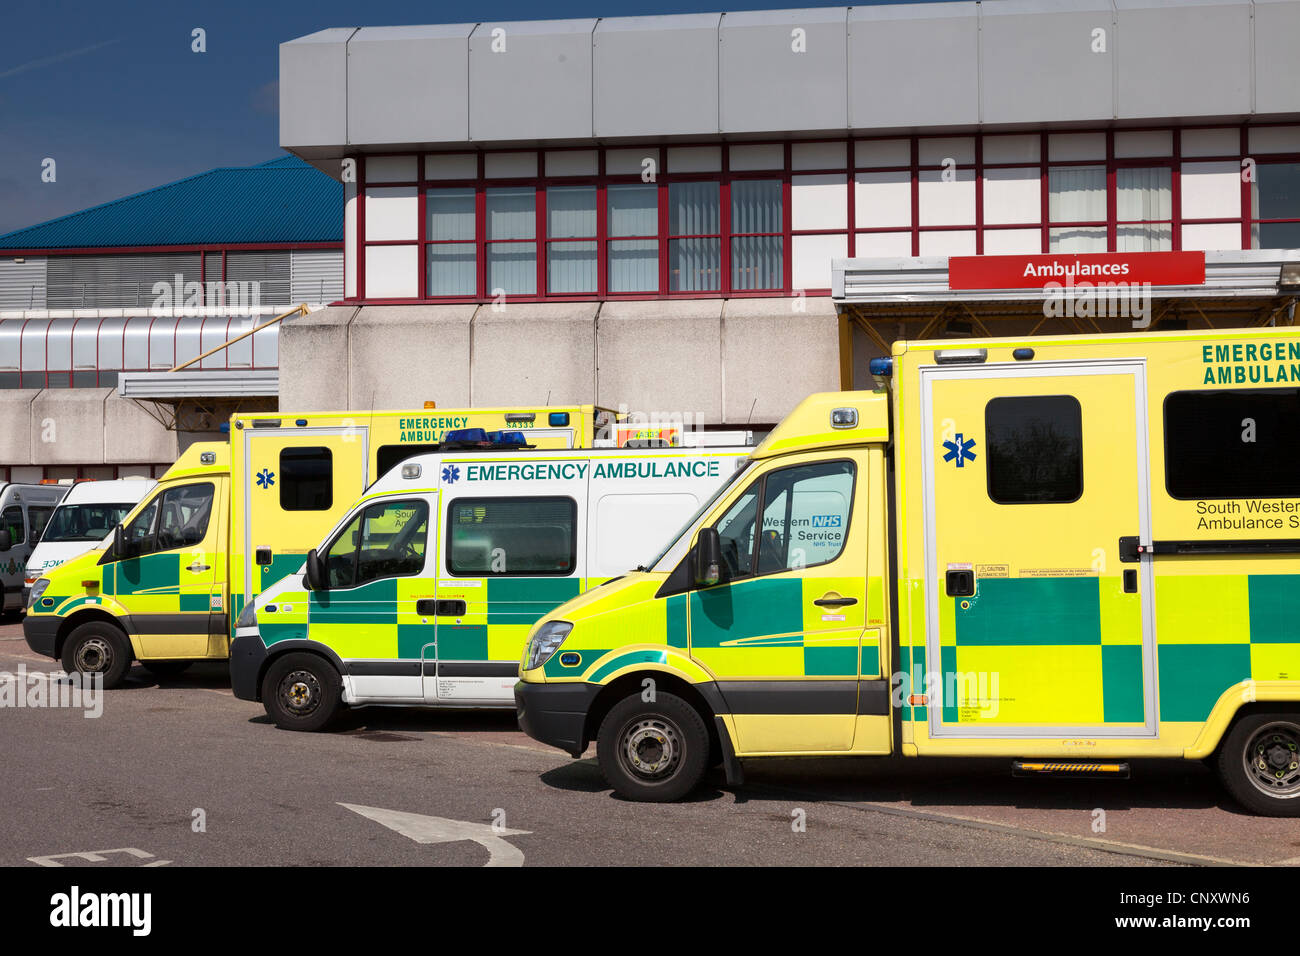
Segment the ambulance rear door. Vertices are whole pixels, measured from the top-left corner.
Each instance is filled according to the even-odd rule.
[[[361,426],[296,427],[290,421],[270,427],[245,427],[242,438],[243,454],[241,473],[232,477],[240,484],[240,525],[232,558],[232,591],[244,598],[231,613],[232,621],[244,603],[280,578],[299,569],[309,551],[349,510],[368,484],[368,428]]]
[[[1156,691],[1151,566],[1121,564],[1118,539],[1137,532],[1150,541],[1146,370],[1142,360],[1000,365],[938,364],[920,369],[926,565],[928,734],[932,737],[1150,738],[1156,735]]]

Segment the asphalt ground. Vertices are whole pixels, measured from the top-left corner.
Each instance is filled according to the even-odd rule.
[[[331,733],[301,734],[277,730],[258,705],[233,698],[224,664],[203,664],[160,682],[136,665],[125,687],[104,694],[99,718],[73,707],[0,707],[5,772],[0,775],[0,866],[241,866],[654,865],[833,865],[1141,867],[1300,863],[1300,831],[1294,821],[1250,816],[1236,807],[1202,764],[1136,763],[1132,780],[1013,779],[1004,760],[809,759],[749,762],[743,788],[728,788],[718,769],[690,800],[672,805],[635,804],[615,797],[601,779],[592,751],[576,761],[519,733],[512,712],[450,712],[397,707],[350,710]],[[57,663],[31,654],[17,625],[0,626],[0,676],[59,671]]]

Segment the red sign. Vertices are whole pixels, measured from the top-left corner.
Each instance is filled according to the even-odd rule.
[[[1205,279],[1205,255],[1203,251],[1189,252],[1146,252],[1085,254],[1007,255],[953,257],[949,258],[948,281],[950,290],[1037,289],[1077,286],[1081,283],[1106,284],[1118,283],[1160,286],[1201,285]]]

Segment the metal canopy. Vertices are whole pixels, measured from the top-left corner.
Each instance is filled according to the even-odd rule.
[[[1130,320],[1084,315],[1055,315],[1046,307],[1052,295],[1039,289],[967,290],[948,289],[948,257],[918,257],[914,258],[838,259],[832,262],[832,298],[844,319],[862,330],[885,355],[894,340],[958,337],[971,335],[994,336],[989,326],[998,323],[1016,323],[1015,335],[1076,334],[1140,330]],[[1300,294],[1300,250],[1247,250],[1206,253],[1206,280],[1203,286],[1152,286],[1150,323],[1144,329],[1181,327],[1226,328],[1295,324],[1295,306]]]

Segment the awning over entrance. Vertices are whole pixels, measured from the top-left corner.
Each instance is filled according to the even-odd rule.
[[[1203,275],[1195,272],[1191,281],[1165,257],[1183,256],[1199,261],[1201,253],[1127,253],[965,257],[935,257],[835,260],[832,265],[832,299],[841,315],[842,326],[859,328],[884,355],[894,340],[973,336],[1071,334],[1178,328],[1227,328],[1295,324],[1295,304],[1300,295],[1300,250],[1249,250],[1204,253]],[[997,281],[1030,273],[1020,288],[981,288],[981,275]],[[1144,283],[1144,277],[1170,280],[1170,284]]]

